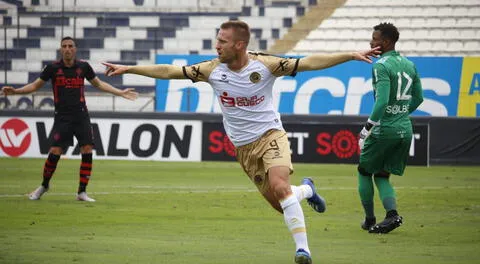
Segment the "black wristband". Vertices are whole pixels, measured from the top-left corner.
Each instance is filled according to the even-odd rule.
[[[370,131],[370,130],[373,126],[373,124],[369,122],[366,122],[365,127],[366,130],[369,131]]]

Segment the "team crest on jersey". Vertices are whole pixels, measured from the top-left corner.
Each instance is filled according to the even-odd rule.
[[[253,83],[257,83],[261,80],[261,76],[258,72],[254,72],[250,74],[250,78],[249,76],[251,82]]]

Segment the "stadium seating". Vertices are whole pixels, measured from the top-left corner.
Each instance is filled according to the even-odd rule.
[[[0,1],[0,57],[4,59],[0,64],[0,69],[8,74],[0,74],[0,85],[7,83],[18,86],[32,81],[37,77],[43,66],[58,56],[59,39],[63,36],[72,36],[77,40],[78,57],[89,61],[100,78],[104,80],[102,61],[133,65],[138,64],[151,64],[155,62],[155,54],[215,54],[215,38],[219,24],[230,19],[240,19],[250,23],[252,34],[249,49],[267,51],[279,40],[287,36],[298,21],[318,4],[317,11],[334,0],[178,0],[172,5],[172,0],[23,0]],[[419,2],[415,0],[392,1],[388,0],[335,0],[344,4],[326,17],[315,30],[305,32],[305,38],[293,36],[294,45],[284,52],[289,55],[305,55],[317,52],[345,51],[368,48],[373,25],[386,21],[395,23],[400,28],[400,40],[396,48],[406,56],[480,56],[480,2],[476,0],[426,0]],[[109,82],[118,87],[136,87],[141,93],[154,94],[155,79],[147,78],[137,81],[126,75],[116,78],[108,78]]]
[[[404,55],[411,56],[480,56],[479,44],[480,38],[480,2],[476,0],[428,0],[424,1],[408,0],[396,1],[380,0],[347,0],[343,6],[335,10],[331,17],[326,19],[303,40],[299,41],[289,54],[304,55],[316,52],[346,51],[352,49],[363,49],[368,48],[373,26],[381,22],[392,22],[400,29],[400,40],[397,47]]]
[[[103,61],[111,61],[129,64],[152,64],[155,60],[154,54],[215,54],[215,36],[221,22],[234,18],[245,20],[251,24],[253,34],[250,48],[256,50],[265,50],[286,32],[295,21],[296,17],[302,14],[315,1],[281,1],[247,0],[243,1],[229,0],[177,0],[173,6],[170,0],[121,1],[109,0],[61,0],[6,1],[0,8],[7,11],[2,13],[2,20],[6,31],[0,32],[2,43],[1,55],[6,55],[9,62],[0,64],[2,70],[7,69],[8,73],[28,71],[30,78],[9,78],[9,84],[24,84],[34,80],[45,63],[56,57],[61,36],[72,36],[77,40],[78,57],[89,61],[100,75],[103,69],[99,63]],[[137,87],[151,92],[156,82],[152,79],[143,87]],[[124,82],[112,83],[123,88]]]

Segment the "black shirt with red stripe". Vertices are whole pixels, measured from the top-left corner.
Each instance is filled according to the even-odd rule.
[[[76,113],[80,111],[86,111],[86,106],[84,93],[85,89],[84,80],[86,79],[90,81],[96,77],[96,75],[89,63],[84,61],[75,60],[74,65],[70,67],[65,66],[63,60],[61,60],[45,66],[40,76],[41,79],[46,82],[51,79],[54,96],[55,111],[61,113]]]

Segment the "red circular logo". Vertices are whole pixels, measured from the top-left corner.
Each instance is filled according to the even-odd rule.
[[[357,150],[357,142],[356,138],[351,131],[346,130],[342,130],[337,133],[334,136],[332,141],[332,145],[333,151],[339,158],[343,159],[352,157],[352,156]]]
[[[31,141],[31,133],[29,128],[27,124],[23,121],[19,119],[14,119],[9,120],[2,124],[0,128],[0,146],[3,151],[8,155],[13,157],[17,157],[23,154],[27,150],[30,145]]]

